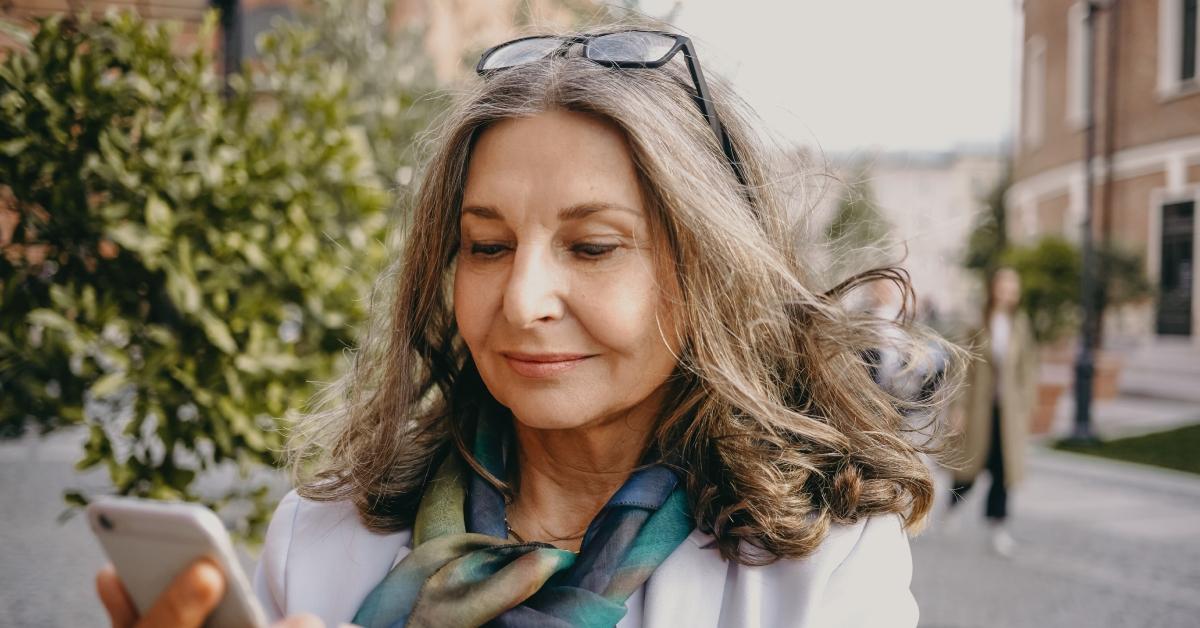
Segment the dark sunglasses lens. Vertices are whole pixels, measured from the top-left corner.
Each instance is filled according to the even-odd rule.
[[[662,61],[675,45],[675,38],[657,33],[632,31],[603,35],[590,41],[587,50],[587,57],[595,61],[629,63],[652,63]]]
[[[486,71],[506,68],[524,64],[546,57],[562,45],[562,41],[556,38],[546,37],[538,37],[511,42],[494,50],[484,61],[480,69]]]

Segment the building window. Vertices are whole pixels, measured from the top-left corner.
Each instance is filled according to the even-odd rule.
[[[1044,37],[1035,36],[1026,41],[1025,50],[1024,93],[1022,135],[1023,144],[1030,150],[1036,149],[1041,144],[1044,132],[1045,112],[1045,51],[1046,47]]]
[[[1161,224],[1159,298],[1157,317],[1157,333],[1165,335],[1192,335],[1194,247],[1195,201],[1185,201],[1163,205]]]
[[[1159,38],[1158,91],[1160,98],[1168,98],[1181,92],[1194,90],[1200,88],[1197,72],[1200,61],[1200,46],[1198,46],[1198,31],[1200,31],[1200,13],[1197,6],[1197,0],[1159,0]]]
[[[1074,128],[1081,128],[1085,121],[1086,59],[1086,49],[1087,8],[1085,2],[1075,2],[1068,11],[1067,22],[1067,88],[1066,121]]]

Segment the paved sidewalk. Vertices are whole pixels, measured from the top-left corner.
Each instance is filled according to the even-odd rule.
[[[27,437],[14,441],[0,441],[0,605],[0,628],[19,627],[108,627],[108,621],[94,590],[94,574],[106,561],[100,546],[91,533],[81,513],[60,523],[56,519],[67,509],[61,495],[65,489],[83,489],[101,492],[109,485],[107,473],[103,470],[80,474],[74,470],[74,463],[80,456],[86,433],[68,431],[45,438]],[[231,474],[206,476],[204,484],[228,482]],[[241,552],[244,567],[253,568],[252,560]]]
[[[107,619],[93,589],[94,574],[105,562],[102,551],[93,538],[82,516],[76,516],[61,524],[55,520],[66,508],[61,496],[65,488],[106,486],[107,477],[103,472],[80,475],[73,470],[73,462],[81,453],[78,435],[62,434],[46,440],[30,438],[0,443],[0,556],[0,626],[107,626]]]
[[[1010,529],[1018,544],[1013,559],[1003,559],[990,552],[982,515],[987,486],[986,475],[972,491],[949,529],[943,523],[945,512],[939,510],[929,531],[913,540],[914,564],[913,590],[922,608],[922,627],[933,628],[1167,627],[1194,628],[1200,624],[1200,477],[1033,447],[1026,481],[1013,495]],[[943,476],[940,507],[945,504],[948,479]]]

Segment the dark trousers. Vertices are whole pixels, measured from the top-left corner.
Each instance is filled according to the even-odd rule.
[[[990,445],[988,450],[986,467],[991,479],[991,485],[987,495],[986,516],[989,520],[1002,521],[1007,517],[1007,507],[1008,495],[1005,487],[1004,464],[999,405],[994,402],[992,412]],[[956,484],[952,490],[951,501],[951,507],[957,506],[974,484],[973,480]]]

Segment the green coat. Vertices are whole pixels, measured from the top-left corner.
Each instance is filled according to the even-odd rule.
[[[1005,487],[1015,486],[1023,478],[1031,415],[1036,399],[1037,371],[1037,355],[1028,317],[1019,311],[1014,317],[1001,376],[1002,388],[998,397],[1001,410],[1001,432]],[[986,329],[978,333],[971,347],[974,358],[968,368],[964,389],[960,398],[963,421],[962,432],[954,441],[955,481],[960,482],[973,481],[986,464],[991,438],[992,404],[996,381],[990,335]]]

